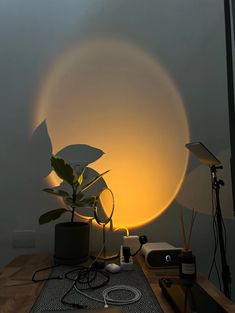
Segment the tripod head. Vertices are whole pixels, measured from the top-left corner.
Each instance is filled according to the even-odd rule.
[[[220,179],[218,181],[216,173],[218,171],[216,170],[223,169],[223,166],[221,165],[218,166],[214,165],[212,166],[210,166],[211,175],[212,179],[212,183],[214,188],[219,188],[219,186],[224,186],[224,181]]]

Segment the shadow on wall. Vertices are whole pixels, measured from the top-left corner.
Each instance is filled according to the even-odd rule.
[[[103,151],[97,148],[88,145],[82,144],[72,144],[74,145],[69,145],[63,148],[54,155],[59,156],[75,166],[80,165],[86,166],[86,169],[83,175],[83,184],[89,181],[98,176],[98,172],[88,166],[89,164],[94,162],[100,158],[104,153]],[[47,138],[48,142],[47,147],[51,148],[45,153],[44,158],[40,159],[41,165],[40,170],[42,171],[41,174],[46,173],[45,177],[47,184],[51,187],[66,190],[69,192],[71,191],[67,183],[62,180],[52,171],[50,163],[50,157],[52,153],[52,145],[50,137],[47,128],[46,121],[43,121],[37,128],[34,133],[32,137],[32,143],[35,144],[35,143],[39,144],[40,138]],[[84,194],[95,195],[103,188],[107,186],[103,178],[101,178],[91,187],[90,187],[88,192],[84,190]],[[82,207],[78,210],[82,217],[83,216],[88,218],[91,217],[93,218],[93,210],[86,210],[84,213]],[[57,202],[61,202],[65,207],[66,205],[60,197],[57,197]],[[48,175],[48,171],[45,171],[45,166],[50,169]]]
[[[50,158],[53,150],[51,140],[47,128],[46,121],[43,121],[36,129],[33,134],[30,141],[25,146],[23,152],[20,157],[12,156],[14,162],[10,171],[14,173],[11,185],[6,182],[5,190],[8,197],[8,213],[10,209],[13,212],[6,217],[6,222],[2,224],[1,246],[3,246],[5,251],[10,251],[0,261],[0,266],[7,262],[17,254],[32,253],[43,251],[53,251],[54,222],[44,225],[39,225],[38,220],[40,215],[48,211],[58,207],[58,202],[54,200],[47,194],[41,191],[43,188],[48,187],[49,183],[54,183],[57,187],[62,182],[52,177]],[[67,146],[56,153],[58,155],[69,161],[76,161],[89,164],[95,161],[104,154],[102,150],[83,144],[75,144]],[[96,184],[89,189],[89,194],[94,194],[107,185],[102,177]],[[88,167],[84,175],[84,181],[90,180],[98,174],[94,169]],[[66,214],[61,218],[59,222],[68,221],[70,216]],[[17,186],[17,190],[11,192],[12,186]],[[28,236],[32,238],[26,237],[29,230]],[[13,213],[18,212],[18,214]]]

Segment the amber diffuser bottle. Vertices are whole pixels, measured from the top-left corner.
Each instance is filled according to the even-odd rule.
[[[196,280],[196,259],[191,250],[187,250],[183,249],[179,256],[179,274],[180,278],[190,280]]]
[[[182,209],[180,214],[181,220],[181,227],[183,238],[183,248],[180,255],[179,256],[179,277],[183,279],[192,280],[196,280],[196,259],[191,250],[190,245],[191,238],[193,225],[196,217],[196,214],[193,208],[191,219],[188,236],[186,236],[186,234]]]

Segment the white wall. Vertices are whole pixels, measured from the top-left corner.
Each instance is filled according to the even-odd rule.
[[[48,164],[41,165],[46,152],[51,150],[46,136],[30,140],[30,127],[37,102],[37,96],[47,73],[57,59],[75,45],[87,39],[101,37],[117,38],[136,45],[159,60],[173,80],[184,102],[190,129],[190,140],[203,142],[218,156],[222,156],[226,173],[220,173],[229,178],[229,140],[225,56],[223,8],[222,2],[218,0],[165,0],[144,2],[140,0],[77,0],[61,1],[0,0],[0,94],[1,112],[0,135],[2,148],[0,156],[1,172],[0,246],[1,250],[0,265],[6,264],[10,259],[18,254],[49,250],[53,249],[53,225],[38,226],[38,216],[49,206],[56,207],[56,203],[40,190],[47,185],[43,178],[48,171]],[[159,218],[142,227],[131,231],[140,234],[144,233],[149,237],[149,241],[167,241],[178,246],[181,244],[178,217],[178,210],[180,206],[194,205],[193,197],[189,200],[185,200],[186,194],[184,190],[189,187],[183,185],[179,196]],[[200,213],[195,226],[192,245],[198,261],[198,270],[207,273],[212,259],[213,245],[211,218],[208,214]],[[14,230],[35,230],[36,246],[32,249],[12,249],[12,239]],[[235,257],[232,239],[235,234],[235,225],[232,219],[226,220],[227,232],[228,260],[235,279]],[[229,214],[232,210],[230,181],[222,194],[222,207]],[[206,190],[208,181],[200,180],[200,175],[196,175],[197,182],[190,180],[191,189],[200,188]],[[188,169],[188,176],[200,166],[197,160],[190,158]],[[199,194],[197,206],[205,206],[204,200]],[[118,246],[121,238],[115,233],[114,243]],[[185,215],[189,215],[191,211],[185,207]]]

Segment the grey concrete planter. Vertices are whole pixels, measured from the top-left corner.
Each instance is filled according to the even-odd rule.
[[[83,222],[68,222],[64,223],[60,223],[55,225],[55,234],[54,249],[55,247],[54,262],[57,264],[67,264],[72,265],[81,263],[87,260],[89,256],[89,245],[90,231],[90,227],[89,223]]]

